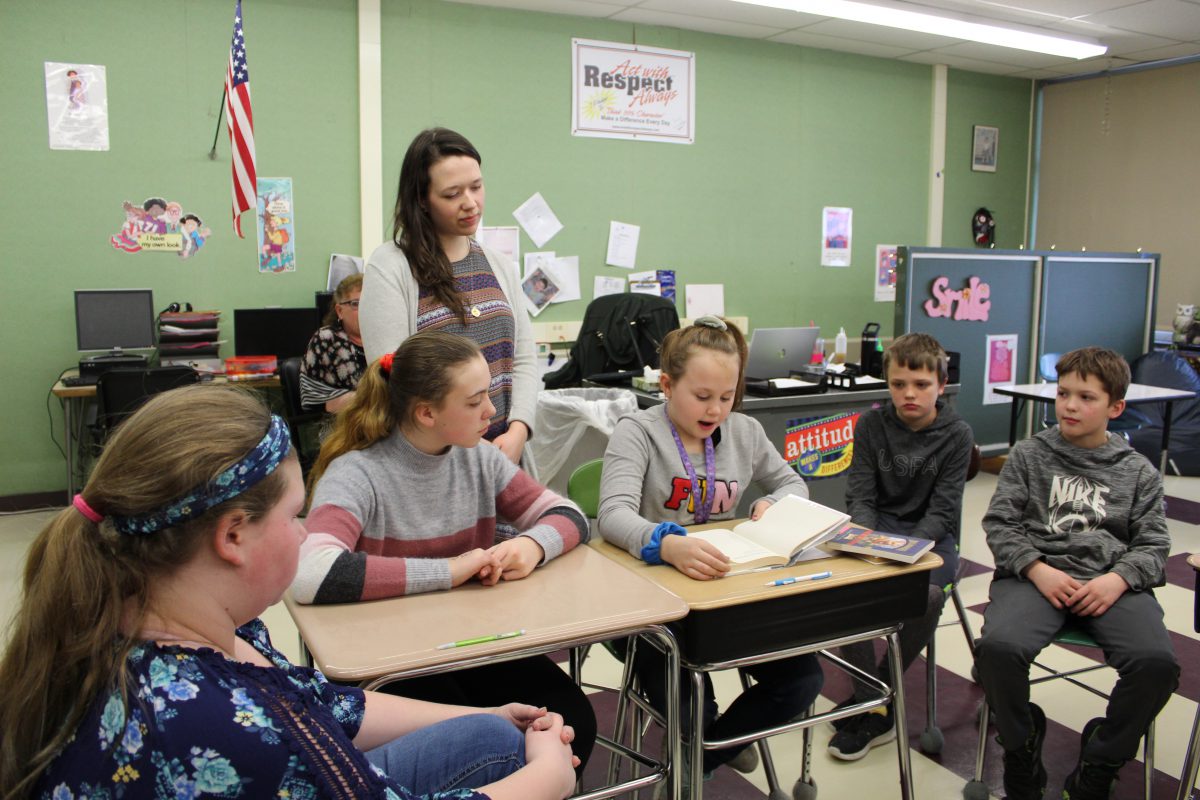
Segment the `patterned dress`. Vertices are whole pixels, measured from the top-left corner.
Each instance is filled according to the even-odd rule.
[[[118,690],[98,697],[72,738],[42,776],[33,795],[42,800],[152,800],[206,798],[289,798],[295,800],[326,798],[378,798],[408,800],[416,796],[386,778],[352,743],[364,717],[365,699],[360,689],[330,684],[319,671],[292,665],[271,643],[265,626],[257,618],[239,629],[237,634],[275,665],[275,669],[229,660],[212,649],[194,650],[148,642],[133,648],[127,662],[131,689],[128,715]],[[468,789],[439,794],[440,798],[484,798]]]
[[[367,365],[362,346],[352,342],[339,322],[333,325],[320,328],[311,338],[301,365],[300,390],[302,406],[312,410],[323,409],[326,403],[355,389]]]
[[[515,325],[513,309],[479,245],[472,241],[469,254],[463,259],[451,264],[456,290],[462,298],[467,312],[467,325],[423,286],[420,290],[417,317],[417,331],[438,330],[472,339],[480,348],[490,369],[489,397],[497,410],[484,437],[490,441],[507,431],[512,398]]]

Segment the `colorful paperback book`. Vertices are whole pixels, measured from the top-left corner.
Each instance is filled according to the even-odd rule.
[[[848,515],[801,497],[788,494],[773,503],[758,520],[743,522],[731,529],[689,530],[688,536],[707,541],[714,545],[738,568],[752,568],[763,566],[786,565],[808,548],[817,543],[849,519]]]
[[[846,552],[861,556],[878,563],[888,560],[900,561],[906,563],[914,563],[936,543],[932,540],[870,529],[851,523],[846,523],[825,543],[829,548]]]

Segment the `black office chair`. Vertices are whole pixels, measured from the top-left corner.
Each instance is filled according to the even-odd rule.
[[[314,435],[308,440],[316,445],[310,445],[306,440],[304,426],[312,424],[320,424],[325,416],[323,410],[307,410],[301,403],[300,385],[301,357],[288,357],[279,363],[279,372],[288,426],[303,472],[306,477],[319,452],[319,438]]]
[[[97,397],[98,405],[96,421],[92,427],[95,443],[100,446],[116,426],[135,411],[153,395],[179,387],[196,383],[199,379],[198,373],[188,365],[175,366],[113,369],[100,375],[97,384]]]

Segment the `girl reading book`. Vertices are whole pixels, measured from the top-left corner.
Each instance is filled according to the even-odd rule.
[[[339,414],[309,477],[315,487],[307,520],[310,535],[302,548],[292,596],[300,603],[344,603],[450,589],[474,580],[491,586],[502,580],[518,580],[587,539],[588,523],[576,506],[537,483],[496,448],[481,441],[495,410],[489,395],[489,367],[475,342],[443,331],[426,331],[407,338],[396,351],[373,362],[361,377],[353,402]],[[559,712],[574,729],[576,753],[585,763],[595,739],[596,723],[590,703],[580,687],[547,656],[536,656],[393,684],[405,696],[466,705],[494,705],[492,698],[511,698]]]
[[[759,422],[734,410],[742,400],[747,348],[742,332],[719,317],[706,316],[665,336],[661,351],[661,386],[667,402],[624,418],[616,426],[604,458],[598,524],[600,536],[651,564],[667,563],[696,581],[720,578],[730,570],[730,561],[714,544],[686,535],[685,525],[733,519],[741,496],[753,481],[769,493],[752,507],[753,520],[786,493],[807,497],[807,487],[768,440]],[[746,667],[757,682],[719,715],[710,679],[705,675],[705,725],[708,738],[729,738],[768,726],[786,724],[807,710],[821,689],[822,674],[815,655],[805,655]],[[636,669],[653,703],[663,707],[663,657],[650,647],[638,651]],[[740,756],[746,746],[704,751],[705,774],[726,763],[748,772],[755,765],[752,756]]]

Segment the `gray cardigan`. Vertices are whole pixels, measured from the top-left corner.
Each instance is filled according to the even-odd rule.
[[[388,352],[392,352],[406,339],[416,333],[419,287],[404,254],[391,240],[377,247],[366,262],[363,289],[360,301],[360,324],[364,348],[368,364]],[[508,420],[519,420],[527,425],[532,433],[535,429],[536,403],[541,384],[536,365],[532,327],[524,304],[520,280],[513,264],[496,251],[483,247],[483,251],[512,310],[515,326],[511,409]]]

